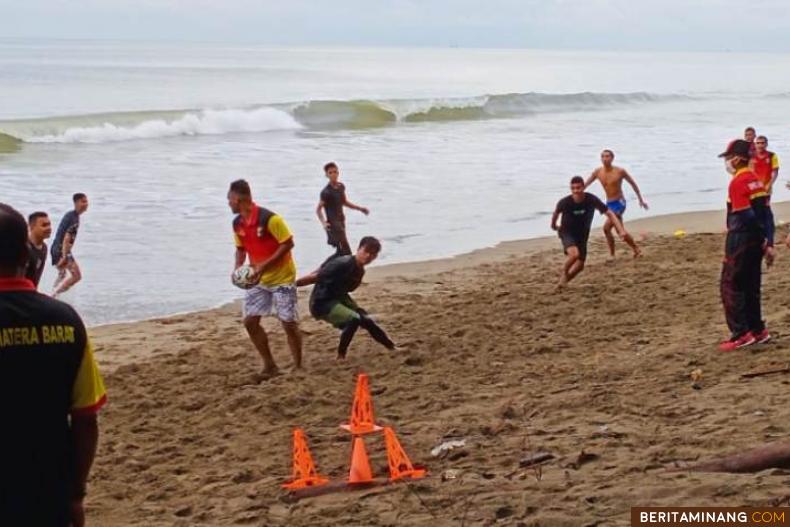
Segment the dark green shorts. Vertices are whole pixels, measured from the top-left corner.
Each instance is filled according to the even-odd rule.
[[[343,327],[353,320],[358,320],[361,318],[356,303],[349,297],[335,303],[330,310],[322,319],[323,320],[328,322],[338,329]]]

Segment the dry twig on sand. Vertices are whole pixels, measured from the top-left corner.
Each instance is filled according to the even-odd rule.
[[[746,373],[742,374],[740,378],[752,378],[774,374],[785,373],[790,373],[790,365],[785,366],[785,367]]]

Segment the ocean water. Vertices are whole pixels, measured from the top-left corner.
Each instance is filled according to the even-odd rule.
[[[597,166],[600,149],[611,148],[636,179],[651,208],[641,212],[632,198],[626,218],[722,207],[727,179],[717,154],[749,124],[769,137],[771,148],[782,156],[790,143],[790,54],[666,54],[444,49],[298,49],[191,44],[0,40],[0,151],[0,199],[24,211],[47,210],[56,223],[68,209],[72,192],[87,192],[92,206],[84,216],[75,252],[83,268],[84,280],[68,297],[91,324],[132,320],[210,307],[241,296],[229,283],[234,251],[225,194],[231,179],[248,178],[258,202],[282,214],[294,232],[298,270],[307,273],[331,253],[314,212],[324,180],[321,166],[330,159],[338,163],[351,200],[371,208],[371,216],[347,212],[351,242],[368,233],[381,238],[385,248],[378,264],[451,256],[507,240],[551,234],[548,223],[555,202],[566,194],[571,175],[587,175]],[[49,268],[41,284],[48,291],[54,276]],[[781,183],[776,200],[789,196]]]

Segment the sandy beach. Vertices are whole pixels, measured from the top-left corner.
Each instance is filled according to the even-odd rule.
[[[741,379],[741,374],[790,364],[790,298],[790,252],[782,245],[776,266],[764,274],[764,314],[775,341],[726,355],[716,351],[717,343],[727,335],[718,290],[724,229],[722,210],[657,217],[626,224],[645,249],[645,257],[633,262],[620,243],[617,262],[607,264],[601,236],[592,240],[587,270],[562,293],[553,291],[563,254],[555,237],[506,243],[456,258],[375,268],[355,296],[406,349],[393,355],[360,333],[345,364],[333,361],[338,332],[311,319],[303,304],[306,372],[289,372],[260,386],[246,382],[260,364],[240,322],[238,305],[155,320],[91,328],[110,400],[101,417],[102,437],[87,500],[89,524],[102,526],[331,525],[448,525],[599,526],[628,525],[630,506],[733,506],[790,505],[790,471],[776,469],[742,475],[672,472],[669,468],[788,438],[790,415],[790,374]],[[337,426],[348,418],[356,372],[369,373],[378,421],[394,427],[412,460],[427,465],[430,475],[420,481],[288,502],[279,486],[290,476],[292,428],[304,427],[320,472],[338,482],[348,475],[349,437]],[[265,323],[280,367],[291,364],[282,333],[271,320]],[[386,479],[386,460],[381,439],[367,441],[375,474]],[[449,439],[465,440],[465,446],[437,458],[430,449]],[[520,461],[540,451],[554,456],[539,469],[520,467]],[[790,202],[774,204],[776,220],[790,219]],[[702,377],[694,387],[690,374],[701,369]],[[776,240],[783,241],[787,228],[779,227]],[[681,239],[671,235],[679,228],[688,234]]]

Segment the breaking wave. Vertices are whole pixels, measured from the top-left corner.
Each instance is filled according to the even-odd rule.
[[[273,108],[266,107],[250,110],[208,110],[197,112],[149,112],[114,114],[99,116],[78,116],[73,119],[68,118],[44,119],[16,123],[26,130],[19,136],[24,142],[43,143],[100,143],[179,136],[202,135],[214,135],[238,132],[262,132],[287,129],[297,129],[301,126],[287,113]],[[78,124],[79,120],[85,124]],[[0,123],[1,130],[4,123]]]
[[[336,101],[318,100],[287,104],[277,104],[239,109],[186,110],[107,113],[7,121],[0,121],[0,135],[30,143],[100,143],[169,137],[303,129],[318,130],[365,129],[396,125],[400,123],[445,122],[521,117],[544,113],[586,111],[627,104],[638,104],[680,99],[684,96],[656,95],[642,92],[622,94],[590,93],[564,94],[519,93],[462,98],[409,99]]]

